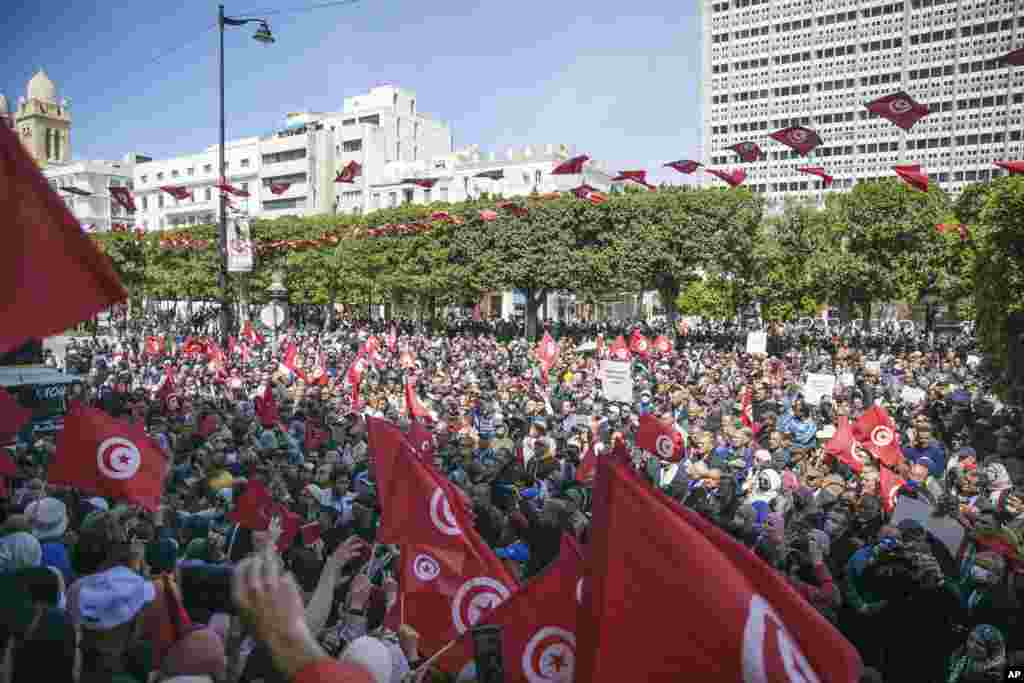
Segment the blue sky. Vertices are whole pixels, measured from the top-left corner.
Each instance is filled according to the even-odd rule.
[[[631,5],[605,0],[520,0],[516,2],[361,0],[355,4],[301,13],[267,16],[278,42],[266,48],[251,39],[252,27],[230,28],[226,38],[228,139],[265,133],[281,125],[286,111],[338,111],[344,98],[386,81],[416,91],[421,109],[450,122],[458,146],[475,143],[487,150],[530,144],[569,143],[613,168],[648,168],[656,179],[677,179],[674,171],[655,168],[668,160],[696,157],[700,140],[700,20],[696,1],[652,0]],[[0,33],[5,55],[0,87],[13,107],[35,69],[43,66],[73,110],[72,146],[75,158],[112,159],[132,151],[160,158],[199,151],[217,140],[216,3],[195,0],[167,3],[145,0],[92,1],[10,0]],[[228,16],[256,10],[284,10],[316,4],[324,0],[255,0],[225,5]]]

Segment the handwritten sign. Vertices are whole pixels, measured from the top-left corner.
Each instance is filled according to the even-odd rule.
[[[631,372],[631,366],[630,362],[612,361],[602,361],[603,391],[606,400],[633,403],[633,382]]]
[[[747,338],[747,343],[746,352],[749,354],[767,354],[767,333],[763,331],[753,331],[748,333]]]
[[[831,397],[836,384],[836,376],[829,374],[823,374],[809,373],[803,389],[804,402],[809,405],[817,405],[823,396]]]
[[[923,389],[907,386],[903,386],[901,393],[901,400],[905,403],[913,405],[924,401],[926,397],[926,393]]]

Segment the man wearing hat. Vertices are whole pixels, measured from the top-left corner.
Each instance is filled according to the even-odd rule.
[[[68,585],[74,580],[74,574],[63,538],[68,526],[68,518],[66,504],[55,498],[44,498],[27,505],[25,515],[31,526],[32,534],[39,540],[42,550],[42,564],[53,568],[59,571]]]

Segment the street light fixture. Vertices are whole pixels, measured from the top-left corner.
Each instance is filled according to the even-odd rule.
[[[252,38],[263,44],[272,44],[275,40],[265,19],[251,18],[232,18],[224,16],[224,5],[218,5],[219,50],[219,176],[221,185],[227,185],[225,162],[225,79],[224,34],[225,26],[240,26],[251,23],[256,23],[260,25]],[[219,272],[218,283],[221,295],[220,320],[221,342],[226,346],[227,338],[230,333],[230,314],[228,298],[227,271],[227,215],[226,210],[227,198],[222,190],[219,194]]]

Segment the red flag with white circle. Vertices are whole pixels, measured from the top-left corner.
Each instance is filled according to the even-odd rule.
[[[47,478],[50,483],[68,485],[94,495],[127,501],[154,512],[159,506],[165,477],[168,470],[168,462],[161,449],[142,428],[131,423],[116,419],[99,410],[88,407],[73,401],[64,421],[64,429],[57,435],[55,461],[48,469]]]

